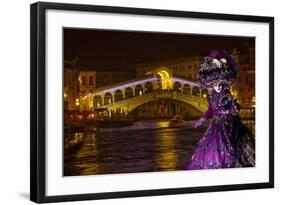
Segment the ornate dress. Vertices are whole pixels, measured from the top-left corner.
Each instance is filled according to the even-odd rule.
[[[201,169],[226,168],[243,167],[250,167],[255,166],[255,140],[250,131],[240,120],[239,115],[239,106],[237,102],[233,97],[227,86],[219,93],[213,91],[208,97],[208,109],[204,115],[199,121],[204,121],[207,119],[211,120],[210,124],[203,136],[196,145],[194,152],[190,160],[186,165],[186,169],[192,170]]]

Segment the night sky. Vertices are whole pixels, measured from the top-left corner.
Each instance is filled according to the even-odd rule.
[[[78,57],[78,62],[82,70],[111,71],[115,71],[120,70],[121,65],[138,63],[142,62],[162,60],[172,58],[194,56],[206,56],[211,49],[216,49],[225,50],[231,52],[233,48],[237,48],[242,53],[246,53],[248,47],[254,47],[255,43],[254,38],[238,37],[230,37],[203,35],[193,35],[168,33],[133,32],[97,30],[75,29],[64,29],[64,58],[67,59]]]

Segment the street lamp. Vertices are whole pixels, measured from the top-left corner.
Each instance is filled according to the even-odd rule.
[[[77,106],[81,105],[80,104],[78,97],[76,100],[76,104],[75,102],[76,106]]]

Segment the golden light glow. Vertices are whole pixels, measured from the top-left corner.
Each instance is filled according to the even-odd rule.
[[[169,73],[167,71],[163,70],[162,70],[157,73],[161,78],[162,89],[169,89],[170,87],[171,82]]]
[[[75,105],[78,106],[80,105],[79,99],[77,97]]]
[[[208,96],[204,93],[203,96],[205,98]]]
[[[176,168],[177,162],[177,154],[175,149],[176,145],[176,136],[170,136],[166,134],[162,134],[164,135],[160,135],[157,139],[156,145],[158,149],[159,153],[156,157],[157,167],[163,170],[173,170]]]

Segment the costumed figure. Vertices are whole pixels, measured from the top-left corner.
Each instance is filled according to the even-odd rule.
[[[208,108],[204,115],[192,126],[196,129],[209,119],[210,123],[206,131],[197,144],[191,158],[186,165],[185,168],[189,170],[223,168],[250,167],[255,166],[255,140],[251,132],[241,121],[239,115],[239,111],[240,107],[236,99],[231,95],[230,88],[231,84],[236,80],[238,69],[238,64],[236,64],[232,56],[223,52],[216,50],[212,50],[206,58],[205,56],[203,63],[197,73],[197,80],[200,87],[209,91],[209,94],[207,98],[208,104]]]

